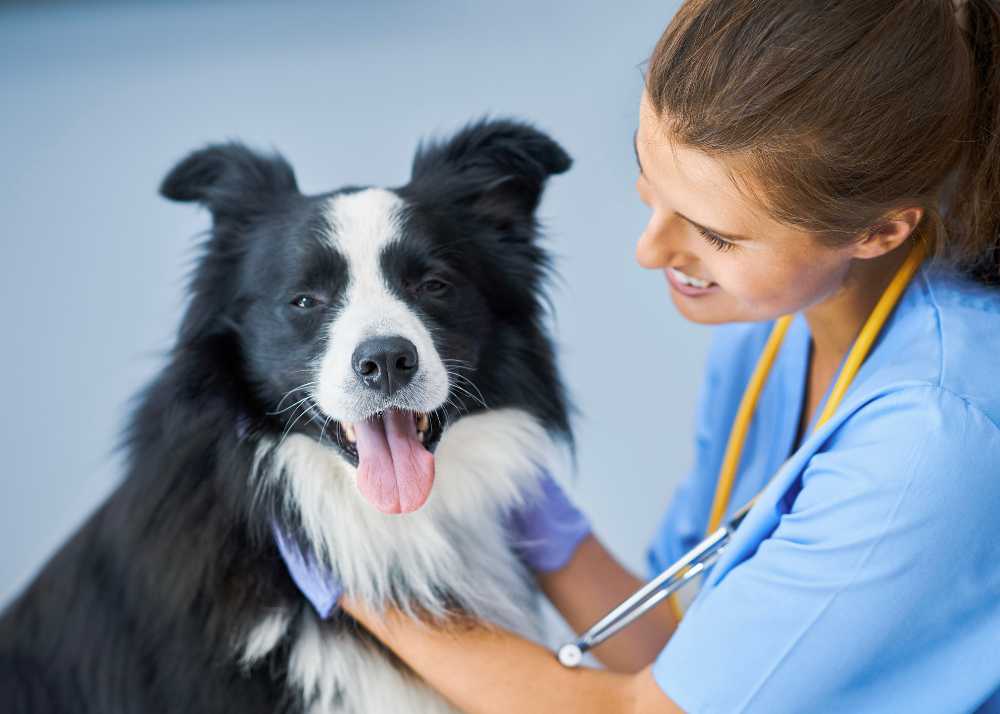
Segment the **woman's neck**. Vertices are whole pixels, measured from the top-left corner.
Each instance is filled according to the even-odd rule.
[[[814,364],[839,365],[850,349],[865,322],[895,274],[908,255],[910,248],[908,240],[904,245],[878,258],[854,261],[851,266],[842,286],[836,293],[822,302],[805,310],[804,315],[811,332]]]

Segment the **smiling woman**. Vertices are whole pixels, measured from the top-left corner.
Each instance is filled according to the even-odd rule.
[[[881,243],[831,245],[812,232],[776,220],[754,197],[761,194],[751,178],[738,175],[730,163],[683,144],[671,134],[650,103],[648,91],[643,94],[634,146],[640,170],[636,185],[640,198],[653,212],[636,248],[637,260],[645,268],[664,269],[676,307],[689,320],[704,323],[768,320],[815,306],[843,292],[851,269],[850,282],[873,285],[876,296],[884,285],[874,276],[886,274],[886,265],[856,261],[879,257],[907,237],[922,216],[921,209],[913,208],[898,212],[883,224]],[[836,314],[830,322],[842,323],[843,317]]]
[[[437,689],[467,712],[755,712],[1000,711],[1000,665],[993,650],[1000,636],[1000,566],[988,531],[1000,493],[994,467],[1000,459],[1000,399],[994,357],[1000,346],[1000,210],[1000,7],[992,0],[968,0],[957,19],[952,1],[845,0],[802,4],[781,0],[688,0],[661,37],[649,65],[634,144],[640,171],[636,186],[651,215],[635,249],[640,266],[664,272],[671,298],[682,315],[698,323],[747,323],[717,328],[697,419],[696,464],[669,507],[649,553],[650,575],[666,569],[701,540],[710,520],[716,474],[736,474],[727,517],[758,495],[679,626],[662,609],[593,651],[612,671],[564,671],[549,653],[499,629],[472,626],[429,628],[395,612],[378,613],[348,597],[342,604]],[[562,568],[538,576],[547,593],[574,628],[588,627],[636,583],[591,536]],[[734,467],[730,470],[726,436],[745,403],[753,416]],[[873,314],[886,320],[867,357],[846,359]],[[877,309],[880,297],[906,287],[893,310]],[[768,380],[752,400],[740,396],[758,373]],[[562,508],[541,504],[554,525]],[[919,265],[928,247],[937,260]]]

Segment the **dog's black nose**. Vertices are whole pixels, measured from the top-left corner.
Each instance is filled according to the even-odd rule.
[[[389,396],[410,382],[418,367],[417,351],[413,343],[403,337],[393,336],[367,339],[357,346],[352,358],[353,369],[367,387],[378,390]]]

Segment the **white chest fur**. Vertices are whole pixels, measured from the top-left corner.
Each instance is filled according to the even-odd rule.
[[[344,588],[352,597],[378,605],[391,600],[438,615],[445,611],[439,593],[448,591],[467,612],[525,635],[537,638],[539,631],[526,572],[510,550],[502,514],[537,495],[542,469],[558,475],[564,463],[563,453],[537,421],[521,410],[491,410],[461,419],[446,431],[437,449],[435,485],[426,506],[411,514],[383,515],[364,500],[355,485],[355,470],[334,450],[302,435],[291,436],[279,445],[262,444],[261,450],[274,450],[257,479],[280,479],[279,487],[300,514],[303,530],[317,553],[333,566]],[[325,629],[309,611],[302,622],[292,623],[278,613],[261,622],[242,643],[244,662],[266,655],[285,635],[296,637],[289,660],[289,683],[304,694],[313,714],[330,712],[405,713],[454,711],[431,691],[361,641]]]

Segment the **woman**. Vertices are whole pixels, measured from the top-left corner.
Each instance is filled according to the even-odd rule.
[[[775,317],[796,314],[754,413],[729,512],[764,490],[679,626],[663,606],[595,651],[609,669],[563,670],[549,651],[502,631],[471,623],[434,630],[395,613],[376,614],[347,599],[340,603],[420,675],[468,712],[987,711],[1000,711],[1000,562],[994,530],[1000,498],[1000,290],[988,284],[1000,282],[1000,13],[992,0],[837,0],[831,3],[772,0],[688,0],[659,40],[649,65],[634,145],[640,167],[637,189],[652,214],[636,250],[640,265],[665,272],[675,307],[698,323],[745,323],[718,327],[699,408],[696,467],[675,497],[651,551],[651,573],[669,564],[704,535],[720,462],[737,405]],[[556,490],[528,519],[539,532],[557,534],[537,562],[540,584],[573,627],[585,628],[639,585],[585,529]],[[814,433],[811,427],[849,349],[886,286],[918,242],[935,254],[915,276],[833,418]]]

